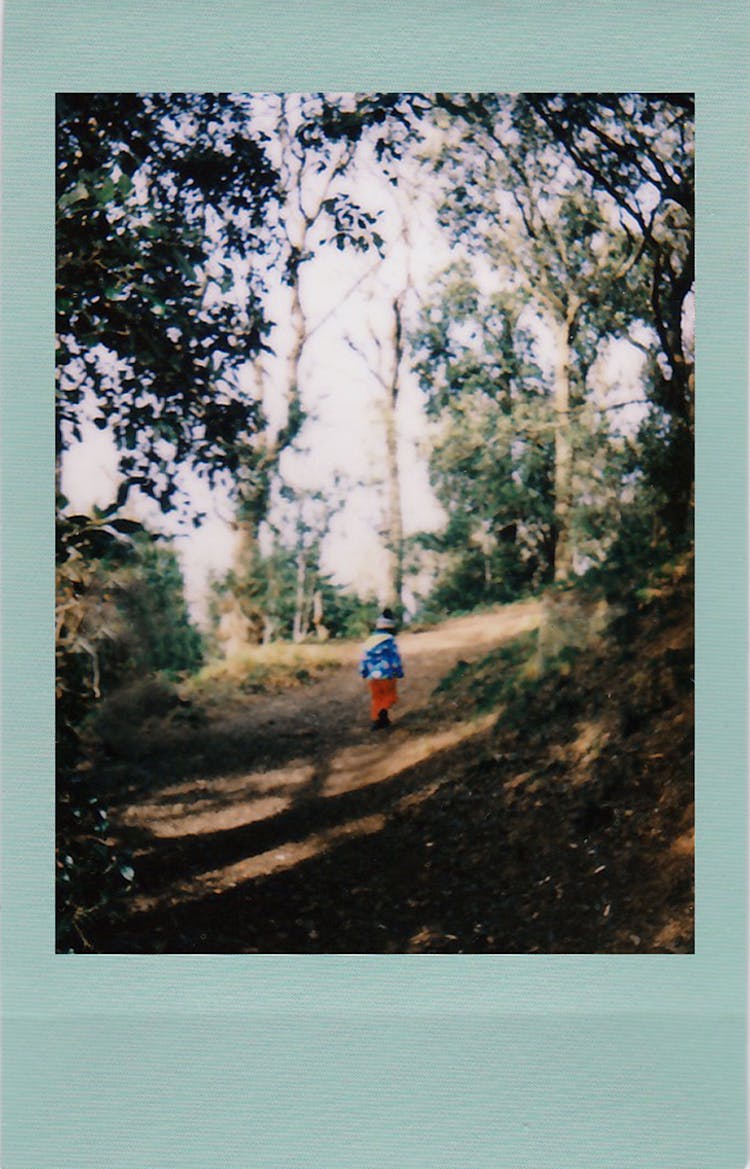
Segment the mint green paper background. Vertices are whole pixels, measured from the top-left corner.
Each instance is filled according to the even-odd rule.
[[[748,25],[743,3],[473,0],[212,2],[208,0],[5,0],[4,82],[3,523],[4,921],[4,1169],[661,1169],[740,1169],[745,1165],[746,515],[746,432]],[[691,956],[329,956],[55,956],[53,950],[53,426],[53,97],[55,90],[518,89],[695,90],[698,101],[698,524],[697,943]]]

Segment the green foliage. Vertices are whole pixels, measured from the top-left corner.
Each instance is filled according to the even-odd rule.
[[[236,606],[246,622],[250,641],[255,643],[280,638],[291,638],[294,618],[295,596],[295,568],[293,554],[287,550],[275,547],[269,555],[263,556],[255,543],[245,556],[243,564],[231,570],[214,583],[211,611],[214,626],[218,625],[222,616]]]
[[[357,144],[368,138],[385,170],[398,158],[418,132],[418,113],[427,103],[413,95],[279,95],[277,126],[268,132],[273,95],[210,94],[67,94],[57,98],[57,454],[81,436],[82,420],[88,416],[111,433],[121,453],[121,506],[134,485],[170,510],[179,494],[177,470],[186,464],[206,477],[236,477],[239,502],[252,498],[263,519],[271,477],[281,450],[295,439],[305,419],[297,386],[290,387],[287,420],[271,449],[253,441],[266,425],[259,402],[243,390],[238,370],[268,346],[271,327],[263,303],[281,284],[297,285],[300,267],[326,243],[361,251],[384,246],[376,227],[379,213],[360,207],[345,182]],[[297,238],[287,206],[308,198],[316,183],[321,190],[316,210],[305,209],[303,238]]]
[[[509,600],[542,583],[549,575],[552,526],[553,419],[543,376],[535,358],[533,339],[517,322],[519,306],[509,294],[484,295],[471,268],[465,263],[447,272],[438,286],[435,300],[425,307],[414,341],[418,348],[418,371],[430,414],[437,420],[430,458],[432,484],[449,517],[442,533],[422,541],[441,556],[442,568],[436,588],[426,603],[446,611],[466,610],[477,604]]]
[[[295,616],[298,606],[298,551],[276,544],[268,555],[262,555],[256,544],[241,572],[233,570],[214,585],[213,618],[215,626],[229,605],[236,603],[249,624],[251,640],[258,643],[265,639],[275,641],[293,640],[295,636]],[[307,619],[302,630],[303,638],[316,637],[316,631],[312,623],[313,598],[316,593],[326,639],[363,638],[371,627],[375,603],[371,598],[363,600],[335,583],[319,569],[319,544],[309,550],[305,565],[306,578],[303,602]]]
[[[247,100],[226,95],[64,94],[57,98],[57,240],[58,452],[79,435],[87,395],[94,395],[97,425],[110,428],[122,453],[123,498],[135,484],[169,510],[175,493],[175,469],[185,462],[208,474],[237,467],[239,437],[253,434],[259,423],[256,404],[241,393],[235,369],[262,347],[267,326],[260,307],[262,284],[252,281],[243,307],[227,297],[233,283],[232,267],[264,246],[263,220],[275,195],[276,173],[268,161],[262,136],[248,133]]]
[[[654,362],[651,396],[668,423],[660,446],[647,466],[652,483],[663,490],[659,514],[678,541],[690,526],[694,472],[694,359],[691,339],[684,334],[684,310],[695,281],[694,173],[695,159],[695,104],[692,94],[630,94],[533,94],[521,96],[514,105],[513,121],[521,135],[535,134],[541,124],[561,146],[580,172],[589,177],[598,191],[606,192],[622,211],[625,228],[639,240],[648,260],[648,318],[655,328],[667,368]]]
[[[295,489],[286,484],[276,484],[274,494],[274,525],[267,521],[260,539],[256,538],[253,524],[247,528],[244,550],[234,568],[214,585],[213,622],[218,631],[224,614],[239,613],[244,621],[247,638],[250,642],[358,637],[368,631],[374,602],[361,600],[335,583],[330,575],[323,571],[321,560],[323,542],[333,518],[342,507],[346,496],[341,484],[336,479],[327,492]]]
[[[364,639],[372,629],[373,615],[377,610],[377,605],[373,598],[362,598],[334,584],[328,579],[324,579],[322,583],[323,606],[326,626],[332,638],[339,639]]]
[[[172,550],[154,543],[141,525],[109,513],[67,516],[61,509],[57,525],[56,608],[56,860],[58,911],[58,949],[86,949],[85,920],[96,908],[125,894],[134,876],[130,859],[118,853],[109,837],[104,798],[88,768],[85,728],[103,698],[128,680],[161,668],[172,673],[197,667],[201,659],[200,637],[189,623],[177,561]]]
[[[105,599],[96,588],[92,557],[107,556],[112,566],[125,564],[134,556],[132,526],[108,517],[61,516],[57,528],[56,619],[56,870],[58,949],[87,949],[83,923],[87,914],[112,892],[112,884],[118,892],[123,885],[123,876],[116,877],[120,861],[106,839],[107,817],[92,787],[84,782],[76,769],[82,761],[81,728],[88,707],[101,693],[101,648],[114,634],[109,614],[102,614]]]
[[[553,572],[581,572],[608,560],[621,572],[635,555],[652,556],[691,537],[684,515],[692,484],[692,423],[687,410],[675,407],[676,384],[690,367],[680,334],[682,307],[691,288],[692,128],[690,103],[679,97],[528,95],[516,98],[482,94],[439,96],[437,105],[449,115],[446,145],[433,164],[444,186],[441,222],[472,258],[457,262],[443,276],[414,336],[420,380],[436,425],[430,464],[433,486],[449,517],[443,534],[427,544],[442,556],[442,571],[428,606],[465,609],[488,598],[507,599],[548,582]],[[655,348],[648,356],[643,386],[653,403],[637,436],[624,437],[596,394],[595,369],[613,340],[639,337],[652,324],[672,368],[668,392]],[[649,218],[642,209],[646,188],[659,203]],[[557,546],[564,535],[567,549],[557,565]],[[548,334],[547,353],[540,346],[540,329]],[[470,125],[472,134],[455,133],[461,122]],[[666,326],[666,311],[673,312],[672,334]]]
[[[57,653],[58,707],[63,716],[70,706],[72,728],[79,724],[88,705],[129,678],[160,670],[175,674],[199,667],[202,655],[200,636],[190,621],[183,593],[183,581],[174,551],[167,544],[155,541],[139,523],[100,514],[92,517],[62,515],[58,518],[57,611]]]
[[[131,532],[140,526],[104,515],[94,517],[62,515],[58,519],[56,534],[56,684],[58,751],[62,751],[66,767],[72,766],[77,750],[77,733],[88,704],[101,695],[103,677],[108,671],[103,662],[117,638],[119,627],[110,589],[111,580],[136,557],[136,546]],[[101,568],[103,557],[107,560],[109,570],[105,575]]]
[[[86,952],[92,949],[86,930],[87,919],[105,904],[110,915],[116,915],[136,876],[132,855],[129,851],[116,848],[109,836],[109,823],[106,810],[102,805],[95,778],[75,773],[59,777],[56,810],[56,948],[58,952]]]
[[[443,678],[434,692],[435,697],[460,705],[468,711],[479,713],[496,708],[506,702],[516,698],[519,692],[526,684],[523,678],[525,667],[536,650],[537,632],[533,631],[519,636],[506,645],[492,651],[473,663],[461,661]]]
[[[128,631],[128,650],[127,673],[162,672],[173,678],[183,672],[192,672],[201,666],[203,656],[201,635],[190,619],[184,595],[184,583],[176,554],[167,543],[141,539],[137,545],[138,559],[126,575],[120,578],[117,600],[124,626]]]

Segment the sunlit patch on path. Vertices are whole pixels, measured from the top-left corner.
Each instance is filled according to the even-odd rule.
[[[304,841],[289,842],[283,846],[200,875],[172,886],[167,895],[135,898],[132,907],[135,912],[149,912],[163,903],[190,900],[213,893],[220,894],[242,883],[288,869],[325,851],[343,839],[366,835],[380,831],[386,823],[386,817],[380,813],[343,824],[310,836]]]
[[[187,813],[180,802],[172,806],[171,815],[163,805],[142,805],[128,812],[129,824],[148,829],[154,836],[173,839],[241,828],[285,811],[312,777],[313,767],[307,764],[271,772],[251,774],[242,779],[247,798],[232,798],[230,805],[215,807],[222,781],[218,779],[206,796],[206,807],[191,802]],[[235,862],[196,875],[169,888],[163,895],[134,897],[131,907],[134,912],[149,911],[164,903],[188,900],[212,893],[220,893],[248,881],[282,871],[329,850],[342,841],[379,832],[387,822],[386,814],[379,813],[348,820]],[[498,715],[494,712],[480,718],[459,723],[444,731],[398,742],[385,736],[376,743],[344,749],[330,761],[330,770],[319,794],[321,800],[384,783],[439,753],[485,732]],[[392,811],[416,804],[433,793],[439,785],[431,782],[394,801]],[[282,790],[288,786],[286,794],[268,795],[269,788]],[[228,782],[232,792],[236,792],[237,776]],[[180,798],[179,785],[171,790]]]
[[[380,745],[364,745],[347,748],[334,757],[322,791],[322,796],[331,796],[376,784],[422,762],[437,752],[454,746],[466,739],[487,729],[497,717],[497,713],[493,712],[480,718],[455,724],[445,731],[413,738],[405,738],[398,742],[391,739],[392,747],[386,750]]]
[[[311,781],[315,766],[309,762],[300,762],[287,767],[238,776],[216,777],[210,780],[186,781],[163,790],[158,802],[134,805],[121,815],[122,822],[129,827],[145,828],[156,837],[172,838],[225,830],[257,822],[279,813],[291,805],[294,794]]]

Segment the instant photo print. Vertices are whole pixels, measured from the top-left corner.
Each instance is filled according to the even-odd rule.
[[[23,1169],[741,1169],[746,1164],[748,52],[750,25],[742,5],[482,2],[225,4],[6,0],[3,55],[3,1166]]]

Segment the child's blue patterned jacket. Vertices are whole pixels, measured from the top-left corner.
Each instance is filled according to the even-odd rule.
[[[402,678],[404,674],[401,658],[395,639],[391,633],[379,631],[373,634],[364,645],[359,668],[360,675],[366,679]]]

